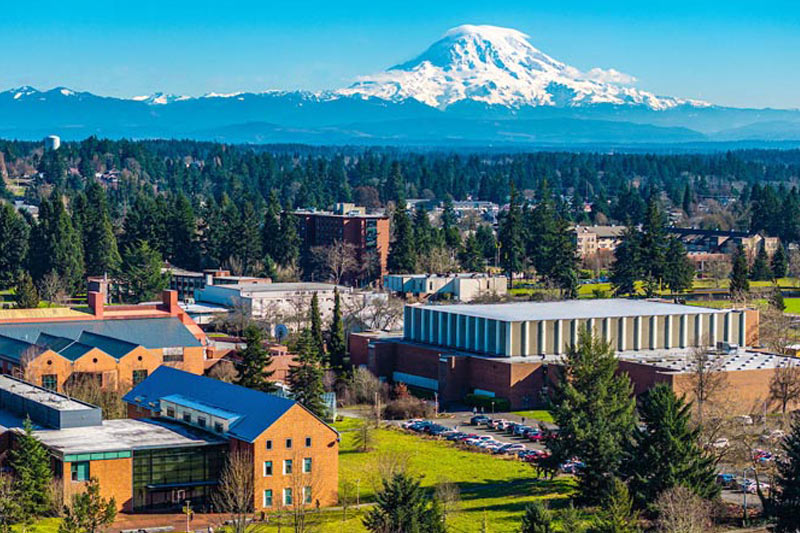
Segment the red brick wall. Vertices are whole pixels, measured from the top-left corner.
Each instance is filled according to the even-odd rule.
[[[132,511],[132,479],[133,459],[128,457],[123,459],[114,459],[90,461],[89,471],[90,477],[97,479],[100,486],[100,493],[103,498],[115,498],[118,511]],[[85,490],[86,482],[73,482],[71,478],[71,463],[63,462],[63,470],[60,477],[63,484],[64,502],[70,501],[73,494],[79,493]]]

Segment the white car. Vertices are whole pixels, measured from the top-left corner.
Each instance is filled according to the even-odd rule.
[[[726,438],[719,438],[710,443],[710,446],[717,449],[724,449],[729,447],[730,445],[729,440]]]

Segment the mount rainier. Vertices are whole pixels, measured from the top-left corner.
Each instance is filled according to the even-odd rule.
[[[528,36],[517,30],[491,26],[465,25],[453,28],[420,55],[377,74],[365,76],[346,88],[316,93],[301,91],[268,91],[259,93],[207,94],[196,98],[159,93],[128,99],[105,97],[60,87],[45,91],[25,86],[0,93],[0,138],[36,139],[55,133],[66,139],[80,139],[92,134],[103,137],[156,138],[178,137],[225,142],[396,145],[504,145],[539,146],[669,144],[673,143],[800,141],[800,111],[790,110],[725,108],[696,100],[657,95],[634,87],[632,77],[612,69],[595,68],[585,72],[557,60],[534,47]]]

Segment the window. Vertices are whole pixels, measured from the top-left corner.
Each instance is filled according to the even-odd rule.
[[[197,422],[200,427],[206,427],[206,421],[205,417],[198,417]]]
[[[191,423],[192,419],[191,418],[191,413],[187,412],[183,412],[183,421],[189,423]]]
[[[263,499],[263,507],[272,507],[273,503],[273,497],[271,488],[266,490],[264,490]]]
[[[222,433],[224,432],[224,428],[222,423],[218,422],[215,422],[214,425],[214,431],[218,433]]]
[[[273,465],[272,461],[265,461],[263,467],[263,472],[264,477],[272,476],[273,472]]]
[[[312,445],[312,441],[311,437],[306,437],[305,440],[305,447],[310,448]]]
[[[286,475],[292,474],[292,460],[284,460],[284,463],[283,474]]]
[[[175,418],[175,409],[172,407],[167,407],[166,412],[166,416],[171,418]]]
[[[285,488],[283,492],[283,504],[287,506],[292,505],[292,489],[290,488]]]
[[[291,449],[292,447],[292,440],[291,438],[287,438],[285,443],[287,449]]]
[[[311,504],[312,502],[312,490],[310,486],[307,486],[303,488],[304,503],[307,504]]]
[[[53,391],[57,390],[57,375],[53,374],[42,375],[41,382],[42,380],[42,387],[49,390],[53,390]]]
[[[310,473],[312,469],[312,458],[304,458],[303,465],[303,472],[306,473]]]
[[[267,440],[266,443],[266,448],[267,450],[271,450],[272,448],[272,440]]]
[[[132,377],[133,386],[135,386],[142,382],[148,375],[148,370],[133,370]]]
[[[82,461],[80,462],[75,462],[71,463],[71,479],[76,482],[83,481],[88,481],[90,477],[90,461]]]

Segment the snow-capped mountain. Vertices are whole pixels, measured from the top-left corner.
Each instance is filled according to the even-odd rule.
[[[474,100],[488,104],[511,107],[530,106],[584,106],[593,104],[640,105],[656,110],[670,109],[680,105],[709,106],[704,102],[657,96],[619,82],[631,82],[635,79],[615,70],[592,69],[586,73],[550,57],[530,44],[529,36],[517,30],[485,25],[463,25],[452,29],[419,56],[407,62],[395,66],[380,74],[363,78],[348,88],[341,90],[341,94],[380,98],[394,101],[412,98],[441,109],[461,100]]]
[[[616,146],[634,144],[700,143],[708,141],[800,141],[800,110],[723,108],[695,100],[661,96],[633,87],[634,78],[618,71],[593,68],[585,72],[559,61],[532,46],[528,36],[516,30],[489,26],[462,25],[451,30],[419,56],[373,76],[364,77],[347,88],[321,92],[281,91],[210,93],[195,97],[160,92],[133,98],[105,97],[61,87],[41,91],[28,85],[0,92],[0,138],[37,139],[56,133],[66,140],[82,139],[90,135],[113,138],[186,138],[229,142],[388,145],[463,145]]]

